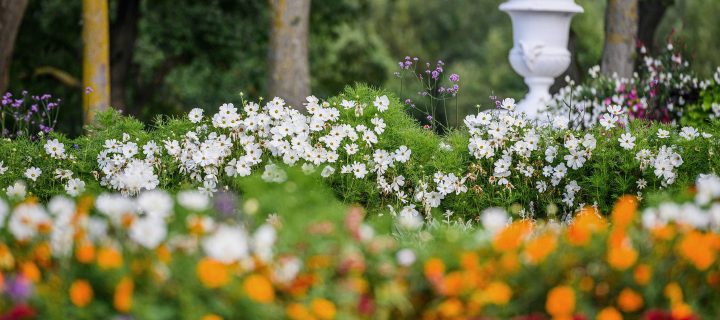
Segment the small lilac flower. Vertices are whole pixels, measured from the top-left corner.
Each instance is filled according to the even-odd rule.
[[[17,275],[8,282],[5,289],[7,295],[9,295],[11,299],[17,302],[21,302],[27,300],[32,294],[32,282],[27,278],[21,275]]]
[[[450,75],[449,80],[452,82],[458,82],[459,80],[459,75],[454,73]]]
[[[214,206],[216,210],[222,217],[229,218],[234,216],[236,211],[238,201],[236,196],[230,192],[221,191],[216,193],[214,197]]]
[[[92,93],[93,91],[94,90],[90,87],[86,87],[85,89],[85,93],[88,94]]]

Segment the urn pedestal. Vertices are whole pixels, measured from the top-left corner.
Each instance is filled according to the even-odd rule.
[[[510,0],[500,5],[500,10],[508,13],[512,21],[513,35],[513,47],[509,54],[509,60],[514,70],[524,78],[529,90],[528,94],[517,104],[517,111],[524,112],[531,118],[536,118],[539,112],[546,107],[551,98],[549,91],[550,86],[554,83],[554,79],[567,69],[571,61],[571,55],[567,48],[570,28],[571,18],[584,10],[572,0]]]

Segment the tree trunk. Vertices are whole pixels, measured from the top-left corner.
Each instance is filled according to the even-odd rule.
[[[128,82],[133,64],[133,56],[135,44],[138,32],[138,21],[140,17],[140,0],[122,0],[117,4],[115,21],[112,24],[110,31],[110,38],[111,94],[111,105],[115,108],[124,110],[128,107],[126,103]]]
[[[308,50],[308,35],[310,6],[311,0],[269,0],[272,11],[270,41],[268,57],[268,93],[271,98],[277,96],[285,99],[287,103],[298,109],[303,110],[302,104],[310,93],[310,84]]]
[[[674,4],[674,0],[639,0],[638,25],[638,40],[647,48],[648,52],[654,52],[654,39],[657,28],[661,21],[667,9]]]
[[[27,4],[27,0],[0,0],[0,95],[4,94],[9,82],[9,69],[15,41]]]
[[[100,111],[105,110],[110,106],[110,76],[109,53],[109,29],[108,4],[107,0],[83,0],[83,28],[82,32],[83,44],[83,85],[85,89],[84,102],[84,122],[89,124],[94,118],[96,113]]]
[[[628,78],[631,77],[634,69],[634,63],[636,43],[638,28],[638,0],[608,0],[605,18],[605,41],[601,66],[602,72],[606,75],[611,75],[616,74],[620,77]]]

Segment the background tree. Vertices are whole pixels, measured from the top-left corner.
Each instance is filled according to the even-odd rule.
[[[0,94],[4,94],[9,80],[9,70],[15,42],[16,36],[22,20],[27,4],[27,0],[0,0]]]
[[[286,102],[296,108],[301,109],[306,96],[310,95],[310,80],[308,51],[310,0],[270,0],[271,16],[270,40],[268,58],[268,95],[272,97],[276,96],[284,98]]]
[[[605,17],[605,39],[601,65],[601,69],[604,74],[609,75],[616,74],[621,77],[629,78],[632,74],[634,70],[634,62],[636,43],[638,31],[638,0],[608,0]]]
[[[654,52],[655,46],[655,34],[663,18],[669,7],[670,7],[674,4],[675,0],[639,0],[638,17],[638,39],[650,52]]]
[[[138,33],[138,24],[140,17],[140,0],[122,0],[117,3],[115,11],[115,16],[110,28],[110,46],[111,88],[111,104],[114,108],[123,109],[127,109],[127,90],[130,84],[130,78],[132,69],[134,69],[133,59],[135,50],[135,45]]]
[[[83,87],[87,89],[83,105],[84,117],[84,122],[89,123],[94,119],[94,115],[98,112],[107,109],[110,104],[110,81],[109,46],[109,28],[108,5],[107,0],[83,0],[83,30],[82,34],[83,42]]]

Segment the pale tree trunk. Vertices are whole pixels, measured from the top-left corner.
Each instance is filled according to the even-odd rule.
[[[605,19],[605,41],[602,59],[601,70],[606,75],[611,75],[616,74],[620,77],[628,78],[632,76],[634,65],[635,52],[638,29],[638,0],[608,0]]]
[[[304,109],[302,104],[310,93],[310,83],[308,49],[308,37],[310,6],[311,0],[269,0],[272,9],[270,43],[268,58],[268,93],[271,98],[277,96],[285,99],[287,103],[300,110]]]
[[[83,28],[82,32],[83,44],[83,86],[85,91],[83,107],[84,113],[84,122],[89,124],[94,118],[96,113],[100,111],[105,110],[110,107],[110,76],[109,53],[109,29],[108,4],[107,0],[83,0]]]
[[[4,94],[9,82],[9,69],[15,41],[27,4],[27,0],[0,0],[0,95]]]

